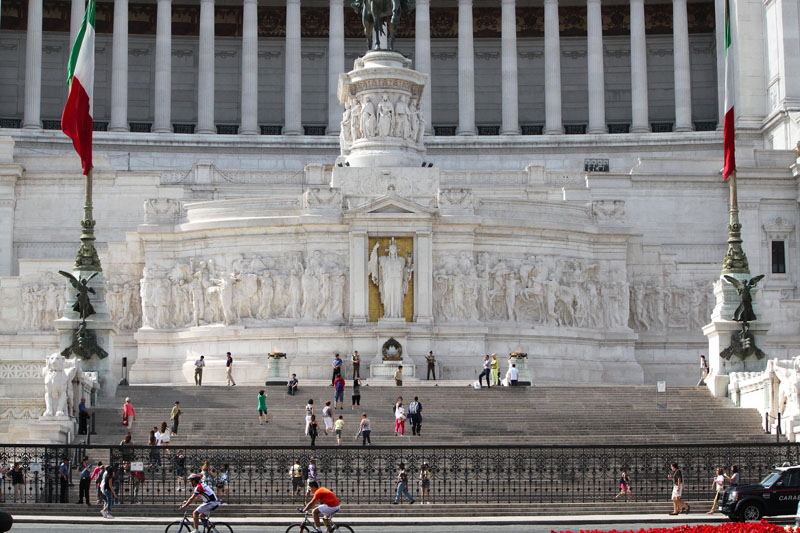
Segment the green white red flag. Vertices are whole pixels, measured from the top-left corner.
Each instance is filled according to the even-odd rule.
[[[730,15],[730,5],[729,0],[725,1],[725,31],[724,35],[725,55],[725,82],[724,105],[723,132],[724,157],[723,178],[726,180],[736,170],[735,151],[734,108],[734,88],[733,65],[735,53],[735,47],[732,37]]]
[[[95,0],[89,0],[84,19],[75,41],[69,58],[67,82],[69,87],[68,97],[61,117],[61,127],[64,133],[72,139],[74,147],[81,159],[83,174],[87,175],[92,168],[93,94],[95,58]]]

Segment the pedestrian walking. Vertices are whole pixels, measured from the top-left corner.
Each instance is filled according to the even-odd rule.
[[[161,446],[169,446],[171,439],[171,431],[168,427],[166,421],[163,421],[160,428],[160,440]]]
[[[683,482],[682,473],[678,467],[678,463],[671,463],[671,472],[668,477],[673,481],[672,499],[673,507],[673,512],[668,514],[677,515],[683,512],[688,514],[690,510],[690,505],[683,501],[682,498]]]
[[[332,413],[331,402],[327,401],[322,411],[323,418],[325,427],[324,429],[326,437],[329,433],[329,429],[331,432],[333,429],[333,417]]]
[[[9,474],[11,478],[13,491],[14,503],[22,503],[26,502],[26,479],[24,469],[23,471],[19,462],[15,462]]]
[[[112,507],[117,497],[117,494],[114,488],[114,484],[117,468],[115,466],[108,465],[103,473],[100,485],[100,490],[103,494],[104,505],[100,513],[105,519],[111,519],[115,518],[111,514]]]
[[[316,420],[316,416],[312,414],[310,418],[309,426],[308,431],[308,435],[311,439],[311,443],[310,445],[312,448],[315,447],[315,442],[318,435],[318,425]]]
[[[177,437],[178,433],[178,429],[182,412],[180,406],[180,402],[176,401],[171,411],[170,418],[172,422],[172,435]]]
[[[403,366],[399,365],[394,375],[395,384],[399,387],[402,386],[403,382]]]
[[[396,491],[395,500],[391,503],[396,504],[401,504],[401,496],[403,496],[409,500],[409,504],[413,504],[415,501],[408,490],[408,476],[406,472],[404,463],[399,463],[398,467],[399,469],[396,481]]]
[[[357,404],[360,408],[361,392],[361,387],[362,383],[360,378],[356,378],[353,382],[352,387],[352,394],[351,399],[352,401],[351,410],[355,410]]]
[[[371,445],[371,437],[370,439],[371,431],[371,424],[368,418],[366,412],[362,413],[362,418],[360,422],[359,428],[362,438],[362,446]]]
[[[293,497],[302,496],[304,492],[303,474],[303,470],[300,464],[300,459],[296,459],[293,465],[290,467],[289,472],[290,478],[292,482],[292,491],[291,493]]]
[[[339,416],[334,425],[334,429],[337,439],[337,446],[341,446],[341,437],[344,426],[343,414]]]
[[[724,474],[724,470],[719,466],[716,470],[715,476],[712,483],[712,488],[715,492],[715,496],[710,510],[706,514],[714,514],[717,507],[720,492],[724,489],[725,478]]]
[[[202,386],[202,381],[203,373],[205,366],[204,355],[200,355],[200,357],[195,363],[195,369],[194,378],[196,386]]]
[[[60,503],[69,503],[68,495],[69,493],[70,477],[69,479],[70,472],[69,461],[66,457],[62,458],[60,466],[58,468],[58,475],[60,490]]]
[[[309,434],[309,428],[312,416],[314,416],[314,410],[313,399],[309,399],[307,404],[305,407],[306,414],[305,418],[306,422],[305,431],[305,435],[308,436]]]
[[[730,475],[725,474],[725,478],[729,481],[731,487],[737,487],[739,484],[740,475],[739,477],[738,465],[734,464],[730,468]]]
[[[631,502],[631,486],[627,468],[623,467],[621,471],[619,482],[619,486],[620,490],[618,494],[611,500],[615,502],[620,498],[624,496],[627,502]]]
[[[85,501],[87,506],[91,506],[90,501],[89,490],[91,479],[91,475],[93,470],[93,466],[89,464],[89,457],[83,457],[82,461],[78,467],[79,475],[80,473],[79,486],[79,499],[77,504],[81,504]]]
[[[332,375],[331,384],[333,384],[335,379],[341,376],[341,370],[343,362],[340,357],[339,353],[336,353],[334,359],[332,363]]]
[[[422,465],[419,475],[419,483],[421,491],[421,503],[422,505],[431,503],[430,496],[430,488],[432,476],[428,462],[426,460]]]
[[[395,435],[399,435],[404,436],[405,425],[406,419],[406,412],[401,400],[396,407],[395,412]]]
[[[352,378],[354,381],[360,377],[360,358],[359,354],[357,350],[354,350],[352,357],[352,365],[353,369],[352,374]]]
[[[183,450],[179,450],[174,460],[175,472],[177,485],[176,492],[180,492],[184,491],[185,486],[186,468],[186,458]]]
[[[131,402],[129,397],[126,397],[123,405],[122,424],[128,428],[128,431],[132,431],[135,418],[136,414],[135,409]]]
[[[429,353],[426,357],[427,367],[427,380],[430,380],[432,376],[435,382],[436,381],[435,368],[436,359],[432,351],[429,351]]]
[[[411,419],[412,435],[421,436],[422,410],[422,405],[419,401],[417,396],[415,396],[413,401],[409,404],[408,410],[408,414]]]
[[[317,459],[311,458],[308,465],[305,473],[306,483],[306,497],[308,496],[309,486],[312,482],[318,482],[318,474],[316,460]]]
[[[265,390],[260,390],[257,399],[257,405],[259,421],[259,424],[262,425],[269,422],[268,418],[267,401],[267,395]]]
[[[228,386],[235,386],[236,384],[232,376],[233,360],[231,352],[227,352],[226,369],[226,381]]]
[[[221,496],[224,494],[226,502],[228,502],[230,497],[229,492],[230,470],[229,464],[223,464],[222,471],[218,477],[216,483],[216,492]]]
[[[700,379],[697,384],[697,386],[706,386],[705,380],[707,379],[709,372],[709,365],[706,359],[705,355],[700,355],[700,365],[701,375]]]
[[[338,409],[343,410],[343,401],[345,385],[345,380],[340,376],[334,380],[334,402],[333,409],[340,408]]]
[[[486,355],[483,362],[483,368],[482,372],[478,375],[478,383],[482,386],[482,380],[485,376],[486,382],[486,387],[490,389],[490,383],[491,365],[490,356]]]

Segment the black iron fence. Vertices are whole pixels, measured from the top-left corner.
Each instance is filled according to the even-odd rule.
[[[321,482],[350,504],[387,503],[393,498],[398,463],[405,463],[413,495],[420,492],[416,483],[423,461],[428,462],[432,471],[431,498],[434,503],[572,503],[605,502],[618,492],[620,468],[628,469],[635,501],[668,501],[671,491],[670,462],[678,462],[685,480],[684,496],[689,499],[711,499],[711,484],[715,469],[738,464],[742,483],[757,483],[774,464],[800,463],[800,444],[785,444],[634,446],[504,446],[324,447],[319,448],[237,447],[185,447],[29,446],[0,445],[0,464],[10,466],[19,461],[27,479],[23,498],[28,502],[58,502],[59,494],[57,471],[61,458],[68,457],[74,467],[85,453],[92,463],[112,464],[118,469],[119,497],[122,503],[176,504],[185,498],[184,474],[199,472],[203,461],[210,461],[219,478],[224,464],[229,464],[228,501],[242,504],[293,503],[290,468],[296,459],[305,467],[314,457]],[[7,474],[2,485],[5,501],[16,501],[11,479]],[[79,473],[73,469],[74,493],[78,485]]]

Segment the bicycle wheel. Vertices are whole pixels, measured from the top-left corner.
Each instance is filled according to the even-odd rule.
[[[286,533],[309,533],[312,531],[305,526],[306,525],[300,524],[295,524],[293,525],[292,525],[287,528]]]
[[[337,532],[342,532],[342,533],[346,532],[350,533],[354,533],[354,530],[348,525],[344,524],[338,525],[338,524],[334,527],[333,531]]]
[[[207,530],[210,533],[233,533],[232,528],[228,524],[224,523],[215,523],[212,527]]]
[[[165,533],[180,533],[189,532],[193,529],[187,525],[182,521],[176,521],[169,524],[165,529]]]

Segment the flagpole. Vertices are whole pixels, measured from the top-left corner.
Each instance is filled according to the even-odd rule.
[[[730,207],[729,211],[730,217],[728,227],[728,248],[723,263],[722,274],[750,274],[749,266],[747,258],[742,246],[741,230],[742,226],[739,220],[737,181],[737,173],[734,169],[728,178],[730,195]]]
[[[90,271],[102,272],[100,260],[94,245],[95,240],[94,227],[96,223],[93,218],[92,195],[92,181],[93,169],[89,169],[86,175],[85,184],[85,200],[83,220],[81,222],[82,231],[80,239],[81,245],[78,251],[74,266],[75,271]]]

